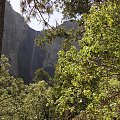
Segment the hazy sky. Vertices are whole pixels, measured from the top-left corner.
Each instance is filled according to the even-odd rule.
[[[52,14],[49,24],[52,25],[56,25],[56,20],[60,25],[62,16],[59,12],[59,15],[56,11],[53,16]],[[30,24],[29,22],[29,26],[34,29],[39,31],[43,29],[43,24],[38,22],[37,20],[33,19],[32,19]],[[7,0],[10,1],[11,4],[13,8],[16,12],[20,13],[20,0]]]

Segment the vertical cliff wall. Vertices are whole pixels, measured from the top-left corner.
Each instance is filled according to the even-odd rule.
[[[10,70],[13,75],[18,77],[22,77],[26,83],[31,82],[33,69],[32,68],[36,66],[41,67],[43,62],[44,58],[45,51],[40,48],[36,47],[34,44],[34,40],[37,35],[38,35],[39,31],[36,31],[32,29],[25,23],[24,19],[21,15],[14,11],[9,3],[10,2],[6,2],[5,12],[5,16],[4,23],[5,21],[4,29],[4,33],[3,44],[2,49],[3,49],[2,53],[6,55],[9,58],[11,66],[11,70]],[[33,57],[35,58],[33,61]],[[38,62],[39,60],[39,64]]]
[[[55,40],[55,42],[49,45],[50,44],[46,44],[45,47],[45,49],[38,47],[34,44],[34,40],[37,35],[39,34],[43,35],[43,32],[36,31],[30,28],[24,20],[24,18],[19,14],[13,10],[9,2],[6,2],[5,13],[5,18],[4,23],[5,21],[4,30],[4,36],[2,49],[3,54],[4,54],[9,58],[11,66],[11,70],[10,68],[11,74],[12,74],[17,77],[22,77],[26,84],[32,81],[33,74],[36,69],[42,67],[46,71],[52,76],[54,73],[54,65],[56,64],[58,56],[57,57],[57,52],[60,50],[61,46],[61,41],[63,40],[59,39]],[[78,24],[70,22],[65,22],[60,26],[65,26],[66,30],[72,29],[76,29]]]

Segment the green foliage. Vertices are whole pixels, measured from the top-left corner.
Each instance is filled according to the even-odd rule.
[[[20,1],[21,5],[21,9],[22,13],[24,13],[25,14],[28,21],[33,17],[40,21],[41,23],[42,21],[45,25],[46,26],[51,27],[48,22],[51,14],[55,11],[61,12],[64,16],[63,18],[65,19],[69,19],[73,18],[75,19],[79,16],[84,13],[89,13],[89,9],[90,9],[92,4],[95,3],[100,3],[104,1],[105,0],[38,0],[40,1],[36,0],[22,0]],[[46,15],[47,13],[48,17],[47,20],[43,17],[44,13]]]
[[[54,86],[56,98],[56,108],[63,116],[67,113],[65,112],[69,113],[67,118],[71,118],[82,112],[86,114],[86,119],[112,119],[115,117],[119,120],[119,115],[120,99],[119,101],[120,93],[120,37],[120,30],[119,26],[120,18],[120,5],[116,1],[112,2],[108,1],[103,3],[102,5],[97,6],[93,6],[90,10],[90,14],[83,14],[83,18],[85,26],[85,33],[83,38],[79,42],[81,50],[79,51],[73,46],[68,52],[60,51],[59,54],[59,58],[58,63],[56,69],[55,84]]]
[[[78,20],[80,25],[77,30],[72,30],[67,32],[64,28],[59,28],[52,30],[45,31],[46,36],[42,40],[48,39],[47,43],[48,42],[52,42],[56,37],[64,38],[66,42],[66,47],[58,53],[59,57],[58,62],[56,68],[54,79],[52,82],[52,87],[43,80],[49,79],[49,75],[42,69],[39,69],[35,72],[34,83],[27,85],[26,86],[20,78],[16,78],[10,75],[9,70],[9,66],[8,59],[3,55],[0,62],[1,63],[0,78],[0,119],[3,120],[66,120],[70,119],[89,120],[107,120],[120,119],[119,112],[120,114],[120,49],[120,2],[117,0],[108,0],[100,4],[92,6],[89,14],[82,14],[82,20]],[[76,49],[76,47],[70,45],[74,41],[78,41],[81,50]],[[44,5],[37,8],[44,10],[43,12],[46,13],[45,8],[47,1],[41,1],[41,5],[44,3]],[[70,9],[70,13],[78,13],[77,5],[73,11]],[[22,6],[26,6],[33,1],[24,1]],[[74,5],[71,3],[78,2],[84,2],[82,1],[73,1],[72,2],[68,1],[69,5]],[[81,25],[85,24],[82,32]],[[66,7],[66,11],[69,12],[69,11]],[[81,40],[81,36],[84,35]],[[61,1],[64,3],[65,1]]]
[[[18,119],[22,111],[21,112],[22,108],[21,106],[22,102],[22,98],[23,99],[25,94],[24,91],[25,87],[22,80],[17,78],[17,79],[10,75],[9,72],[9,66],[10,66],[8,62],[8,59],[4,56],[2,56],[1,59],[1,63],[0,80],[0,119],[3,120]]]
[[[45,69],[40,68],[35,71],[35,75],[33,76],[35,76],[33,80],[35,82],[39,82],[37,81],[45,80],[48,84],[50,81],[49,80],[51,79],[49,75],[46,71],[43,70]]]
[[[53,105],[52,100],[52,91],[51,87],[49,87],[45,81],[42,81],[43,78],[49,77],[47,73],[41,69],[40,69],[35,73],[40,73],[38,74],[43,76],[36,76],[37,83],[34,83],[29,85],[25,85],[23,81],[19,78],[16,78],[10,75],[9,70],[9,66],[8,59],[4,56],[2,56],[1,59],[0,84],[0,120],[46,120],[54,118],[53,112],[54,108],[50,105]],[[38,79],[38,77],[40,77],[39,80]],[[40,79],[41,77],[41,81],[39,81]],[[44,74],[41,74],[42,73]]]
[[[49,96],[50,98],[50,93],[48,92],[48,88],[47,84],[43,81],[39,81],[38,83],[32,84],[28,86],[28,91],[27,91],[28,93],[26,97],[23,101],[23,106],[25,117],[26,120],[46,120],[50,117],[50,113],[48,103],[48,99],[50,99]]]

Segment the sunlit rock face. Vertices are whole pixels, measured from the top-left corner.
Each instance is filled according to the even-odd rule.
[[[9,3],[10,2],[6,2],[4,26],[4,36],[2,50],[3,48],[3,53],[9,58],[11,66],[11,70],[10,68],[11,74],[12,74],[17,77],[22,77],[26,84],[32,82],[32,80],[34,73],[35,70],[42,67],[46,71],[52,76],[54,75],[54,67],[57,62],[58,57],[57,52],[60,50],[61,46],[61,39],[57,39],[51,44],[50,45],[46,43],[45,48],[45,49],[38,47],[34,44],[34,40],[35,38],[38,34],[43,35],[43,32],[37,31],[34,30],[29,27],[24,20],[24,18],[19,14],[14,11]],[[64,22],[61,26],[65,26],[66,30],[72,29],[72,28],[76,29],[78,24],[69,22]]]

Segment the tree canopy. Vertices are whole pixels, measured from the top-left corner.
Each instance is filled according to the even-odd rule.
[[[105,2],[101,5],[97,6],[97,8],[93,6],[90,10],[90,14],[84,14],[83,17],[85,29],[84,35],[82,39],[78,41],[81,48],[79,52],[75,47],[71,47],[71,48],[68,52],[62,51],[59,52],[59,56],[58,63],[56,69],[55,85],[56,97],[57,95],[56,105],[62,114],[69,110],[70,115],[73,117],[72,115],[77,114],[81,111],[86,113],[86,119],[112,119],[116,116],[118,118],[119,111],[120,83],[120,62],[119,64],[120,58],[120,40],[119,25],[118,21],[120,21],[119,18],[120,11],[119,10],[119,5],[115,2]],[[116,13],[116,15],[113,14]]]

